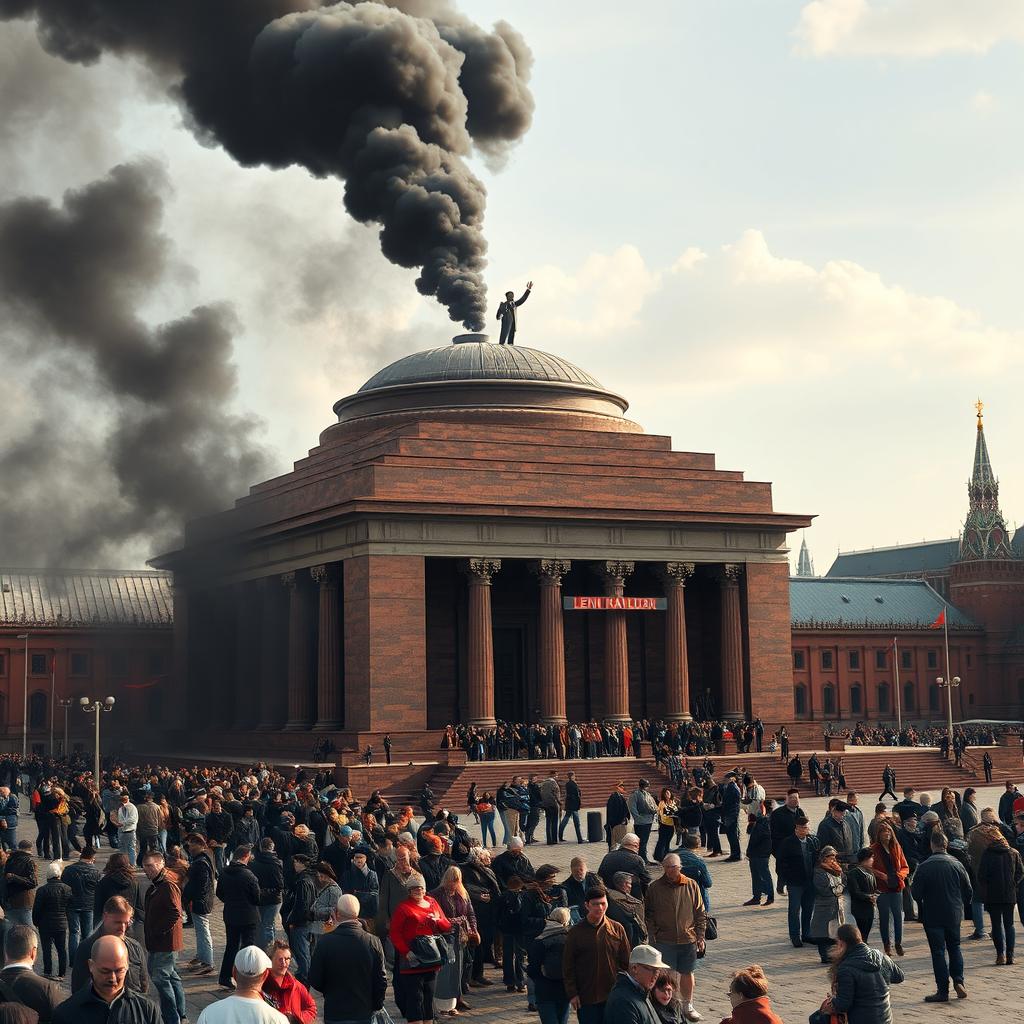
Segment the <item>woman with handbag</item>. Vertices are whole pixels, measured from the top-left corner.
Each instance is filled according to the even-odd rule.
[[[657,806],[658,836],[654,854],[654,860],[659,863],[667,855],[676,830],[676,817],[679,807],[670,789],[662,788]]]
[[[479,935],[475,913],[471,900],[463,882],[461,869],[453,865],[447,869],[442,879],[441,885],[430,893],[452,926],[454,957],[442,967],[435,984],[434,1006],[436,1015],[458,1016],[459,1012],[472,1009],[461,997],[467,991],[475,946],[479,944]]]
[[[409,1024],[432,1024],[434,1017],[433,999],[437,975],[442,965],[442,958],[426,961],[413,954],[413,945],[422,946],[418,941],[422,938],[430,939],[452,931],[452,925],[434,898],[427,895],[423,876],[413,872],[406,881],[407,898],[400,903],[392,916],[389,928],[389,937],[397,953],[394,983],[396,1004]]]
[[[828,952],[835,940],[839,928],[845,921],[842,897],[845,890],[842,868],[838,861],[836,847],[828,845],[821,848],[813,875],[814,901],[810,926],[810,937],[818,946],[821,962],[825,964],[831,963]]]
[[[834,1021],[837,1015],[849,1024],[892,1024],[893,1020],[889,992],[890,985],[902,983],[904,975],[897,963],[884,954],[868,946],[855,925],[845,923],[838,930],[831,957],[833,964],[829,972],[833,988],[832,995],[823,1002],[821,1009],[816,1015],[821,1022]]]

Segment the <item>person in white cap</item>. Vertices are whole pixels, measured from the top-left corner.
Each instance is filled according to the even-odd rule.
[[[619,974],[605,1004],[604,1019],[605,1024],[658,1024],[659,1019],[648,996],[661,971],[670,969],[669,965],[665,963],[657,949],[649,945],[641,944],[633,948],[630,954],[628,970]]]
[[[206,1007],[199,1016],[197,1024],[288,1024],[288,1018],[265,1002],[262,996],[262,986],[272,967],[271,960],[263,950],[256,946],[246,946],[239,950],[234,959],[232,974],[237,985],[233,994]]]

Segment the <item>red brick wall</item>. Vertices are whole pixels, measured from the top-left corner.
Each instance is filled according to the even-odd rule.
[[[791,721],[793,716],[791,686],[787,685],[792,677],[792,664],[789,589],[789,568],[786,563],[774,564],[747,563],[746,568],[745,602],[747,617],[747,643],[751,712],[767,723],[782,723]]]
[[[372,555],[355,557],[344,561],[345,729],[362,731],[393,730],[423,730],[427,725],[426,645],[425,640],[425,573],[423,556]]]

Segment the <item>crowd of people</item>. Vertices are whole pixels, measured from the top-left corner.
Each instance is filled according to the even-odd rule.
[[[796,949],[809,945],[829,968],[829,994],[815,1014],[880,1024],[891,1022],[888,987],[902,981],[906,921],[922,923],[933,961],[937,1002],[967,995],[959,926],[966,916],[979,940],[990,933],[999,967],[1015,965],[1015,910],[1024,922],[1024,797],[1009,782],[996,808],[978,807],[975,790],[944,790],[937,804],[907,787],[896,801],[893,775],[868,820],[855,793],[833,798],[816,829],[803,811],[797,786],[776,806],[753,776],[728,770],[719,781],[712,759],[687,767],[678,787],[616,786],[604,806],[606,850],[591,864],[581,852],[566,871],[530,858],[542,814],[547,845],[563,842],[570,823],[582,845],[578,812],[584,801],[572,773],[513,778],[495,794],[469,792],[467,820],[425,797],[421,821],[409,806],[391,807],[378,790],[363,801],[323,773],[281,773],[262,763],[249,768],[110,765],[98,787],[84,763],[1,757],[0,762],[0,934],[6,965],[0,976],[0,1021],[178,1023],[188,1021],[181,975],[216,976],[226,995],[203,1010],[199,1024],[373,1022],[390,994],[406,1022],[424,1024],[471,1011],[472,991],[500,984],[546,1024],[565,1024],[572,1010],[581,1024],[679,1024],[699,1021],[696,967],[718,935],[708,861],[746,862],[752,889],[744,908],[773,905],[784,894],[789,938]],[[770,1005],[766,972],[752,964],[730,978],[731,1024],[782,1024]],[[215,950],[211,918],[218,904],[224,925],[222,948]],[[499,815],[504,831],[501,853],[488,848]],[[35,838],[18,835],[34,817]],[[867,942],[877,926],[882,949]],[[96,851],[110,847],[101,871]]]

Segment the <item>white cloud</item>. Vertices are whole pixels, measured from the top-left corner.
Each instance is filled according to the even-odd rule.
[[[980,90],[971,97],[971,108],[977,113],[981,115],[986,115],[992,112],[995,108],[997,104],[996,98],[990,93],[984,90]]]
[[[854,0],[812,0],[802,8],[795,32],[798,52],[806,56],[821,57],[833,55],[925,58],[952,52],[983,54],[1002,41],[1024,42],[1024,3],[1016,0]]]

